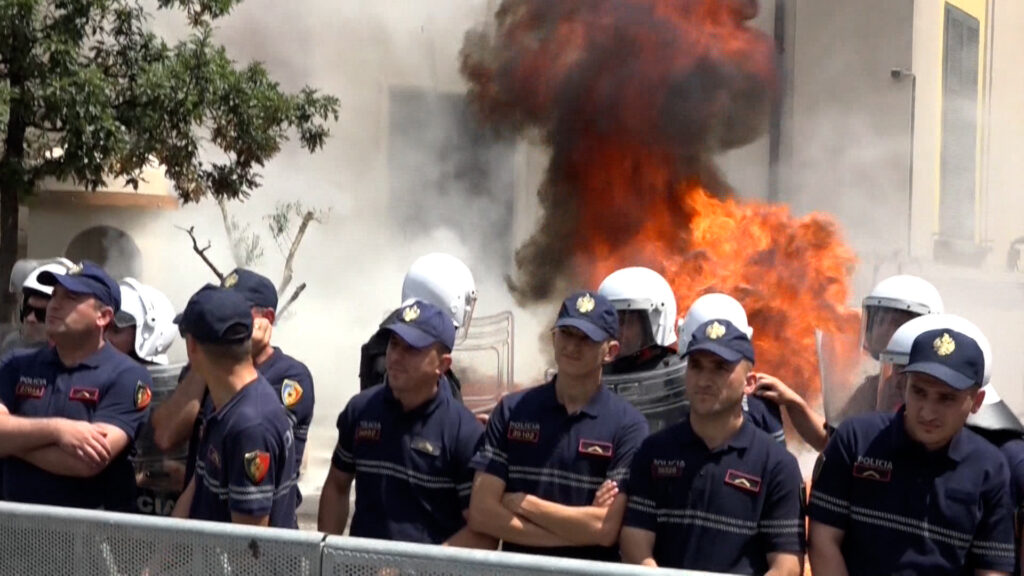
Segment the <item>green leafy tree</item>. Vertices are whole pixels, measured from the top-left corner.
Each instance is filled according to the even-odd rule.
[[[8,278],[17,254],[18,205],[32,194],[39,180],[48,176],[71,181],[93,191],[112,178],[124,178],[135,187],[147,162],[160,161],[183,203],[196,202],[207,196],[225,200],[244,199],[260,185],[260,170],[292,134],[310,153],[321,149],[329,134],[327,123],[337,120],[339,100],[307,86],[296,93],[285,93],[258,62],[238,66],[213,39],[213,24],[242,0],[158,0],[159,9],[184,11],[191,29],[185,39],[172,45],[149,30],[149,15],[140,2],[131,0],[0,0],[0,278]]]

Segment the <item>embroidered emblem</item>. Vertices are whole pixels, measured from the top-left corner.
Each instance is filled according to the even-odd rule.
[[[23,398],[41,398],[44,396],[46,387],[45,380],[41,382],[37,381],[43,379],[31,379],[28,381],[23,380],[16,385],[16,396]]]
[[[727,484],[748,492],[759,494],[762,482],[760,478],[748,475],[735,470],[728,470],[724,482]]]
[[[413,304],[403,310],[402,315],[403,321],[409,323],[415,321],[420,315],[420,310],[417,305]]]
[[[67,275],[77,275],[81,274],[84,270],[83,264],[80,262],[72,265],[72,267],[67,271]]]
[[[270,453],[262,451],[247,452],[244,456],[244,464],[247,475],[252,482],[256,484],[260,484],[268,473],[270,465]]]
[[[440,454],[440,446],[435,444],[424,438],[420,437],[415,437],[409,446],[414,450],[425,453],[432,456],[436,456]]]
[[[587,293],[577,299],[576,304],[576,308],[581,314],[586,314],[592,311],[596,306],[596,302],[592,296],[588,293]]]
[[[76,387],[71,389],[69,395],[69,399],[86,403],[90,403],[94,404],[98,402],[99,398],[99,390],[96,388],[82,388]]]
[[[891,461],[861,456],[858,456],[852,471],[854,477],[882,482],[890,482],[894,465]]]
[[[605,458],[611,458],[613,453],[613,446],[611,443],[589,440],[585,439],[581,439],[578,448],[579,453],[602,457]]]
[[[231,288],[235,286],[238,281],[238,274],[233,272],[226,276],[222,282],[222,287],[227,288]]]
[[[527,422],[510,422],[507,434],[507,438],[512,441],[531,443],[535,444],[539,442],[540,427],[539,423]]]
[[[284,406],[288,408],[291,408],[298,404],[302,397],[303,389],[296,380],[290,379],[285,379],[282,384],[281,391],[281,400]]]
[[[934,351],[940,356],[944,357],[950,355],[955,351],[956,347],[955,341],[950,336],[948,333],[944,333],[941,337],[937,338],[933,343]]]
[[[706,328],[705,333],[706,337],[712,340],[717,340],[724,336],[726,332],[726,328],[721,324],[716,321],[710,325]]]
[[[140,411],[145,409],[149,406],[152,399],[152,393],[149,387],[141,381],[138,381],[136,387],[134,395],[134,403],[136,410]]]

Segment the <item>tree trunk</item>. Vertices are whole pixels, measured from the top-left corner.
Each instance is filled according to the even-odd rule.
[[[8,81],[11,95],[3,155],[0,159],[0,322],[5,322],[11,317],[16,305],[11,293],[2,287],[8,284],[18,251],[19,205],[21,198],[29,194],[34,183],[25,168],[25,144],[28,123],[32,116],[31,104],[26,102],[24,93],[28,70],[24,69],[28,53],[27,40],[23,34],[16,34],[12,40],[9,54]]]

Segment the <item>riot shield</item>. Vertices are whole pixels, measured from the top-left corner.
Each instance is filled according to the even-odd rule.
[[[672,425],[682,420],[690,407],[686,398],[684,381],[686,368],[685,361],[674,355],[669,365],[648,371],[625,374],[606,375],[601,378],[605,386],[634,405],[647,418],[651,434]]]
[[[506,311],[494,315],[475,317],[472,322],[472,327],[465,339],[457,343],[453,355],[453,363],[452,370],[462,383],[463,403],[476,414],[489,414],[501,397],[506,394],[513,380],[514,358],[514,322],[512,312]]]
[[[837,426],[851,416],[874,411],[878,401],[879,363],[863,351],[859,336],[824,332],[816,330],[817,352],[821,379],[823,407],[827,423],[832,426]]]
[[[168,452],[161,451],[154,441],[154,433],[150,422],[147,422],[135,444],[135,453],[132,459],[135,470],[138,493],[136,504],[137,511],[144,514],[166,516],[170,515],[177,498],[184,489],[185,463],[189,446],[185,443]],[[150,410],[154,410],[175,391],[183,364],[166,366],[147,366],[153,379],[152,394]]]

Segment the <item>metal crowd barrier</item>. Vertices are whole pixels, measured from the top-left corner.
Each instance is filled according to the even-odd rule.
[[[7,576],[166,576],[175,575],[214,576],[461,576],[478,575],[511,576],[553,575],[578,576],[714,576],[703,572],[647,569],[642,567],[489,551],[470,550],[356,538],[327,536],[323,533],[263,528],[145,516],[0,502],[0,574]]]

